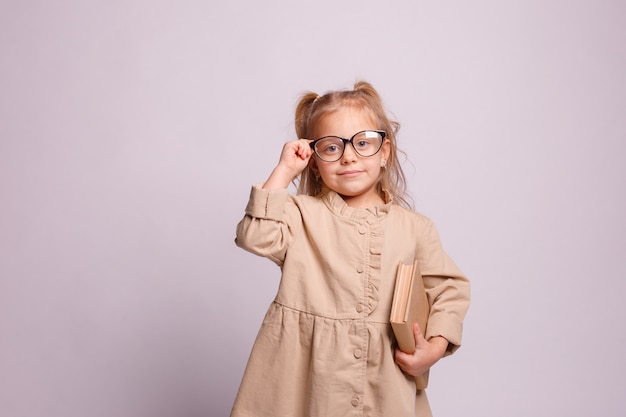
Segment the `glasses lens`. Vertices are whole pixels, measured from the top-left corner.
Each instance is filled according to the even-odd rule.
[[[364,131],[359,133],[354,137],[352,142],[355,149],[359,155],[366,157],[372,156],[378,152],[382,144],[383,139],[381,134],[375,131]]]
[[[353,147],[357,154],[363,157],[369,157],[374,155],[379,151],[382,146],[384,135],[379,132],[371,130],[368,130],[357,133],[351,140]],[[333,162],[339,160],[342,156],[344,152],[345,140],[339,137],[333,136],[328,136],[321,139],[317,140],[314,146],[316,154],[323,160],[329,162]]]
[[[329,161],[335,161],[341,158],[342,152],[343,154],[344,144],[341,138],[329,136],[318,141],[315,145],[315,151],[322,160]]]

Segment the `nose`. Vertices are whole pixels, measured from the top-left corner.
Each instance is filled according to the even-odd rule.
[[[341,158],[341,163],[345,164],[353,162],[357,160],[357,154],[352,144],[352,142],[345,144],[344,151]]]

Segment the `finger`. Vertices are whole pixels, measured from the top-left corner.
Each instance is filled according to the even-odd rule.
[[[304,148],[310,151],[312,151],[310,144],[313,141],[306,139],[300,139],[300,142]]]
[[[283,153],[282,151],[283,156],[288,157],[295,155],[297,155],[298,150],[298,146],[297,142],[286,142],[283,148]]]
[[[298,151],[298,155],[304,160],[308,159],[312,154],[312,149],[311,149],[308,141],[304,140],[300,140],[298,143],[299,146]]]
[[[307,159],[311,154],[311,149],[308,143],[303,141],[301,141],[303,159]]]
[[[405,370],[407,366],[410,355],[400,350],[400,349],[396,348],[395,350],[395,354],[394,359],[395,361],[401,369]]]
[[[416,339],[417,341],[417,337],[421,334],[421,331],[418,323],[414,323],[413,328],[413,332]]]
[[[302,160],[306,160],[308,157],[306,149],[303,146],[299,145],[296,152],[297,157],[301,159]]]
[[[416,345],[416,350],[424,342],[425,342],[424,336],[422,335],[421,330],[418,324],[416,322],[413,327],[414,336]]]
[[[301,146],[299,141],[293,141],[285,144],[284,152],[283,152],[285,157],[289,159],[301,159]]]

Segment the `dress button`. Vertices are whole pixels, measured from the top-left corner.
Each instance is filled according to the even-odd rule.
[[[358,359],[362,357],[362,350],[360,349],[355,349],[354,352],[354,357]]]
[[[365,226],[359,226],[358,231],[359,233],[363,235],[364,234],[367,232],[367,227]]]
[[[351,404],[353,407],[357,407],[359,404],[359,398],[357,397],[353,397],[352,401],[351,399]]]
[[[362,273],[364,271],[364,267],[362,265],[358,265],[356,268],[356,270],[358,273]]]
[[[360,313],[364,310],[364,308],[362,304],[357,304],[356,309],[357,312]]]

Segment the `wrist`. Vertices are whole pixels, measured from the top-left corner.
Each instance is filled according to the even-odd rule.
[[[432,350],[435,362],[442,358],[447,350],[449,344],[448,340],[441,336],[436,336],[429,339],[429,343],[430,343],[433,349]]]
[[[295,178],[298,174],[288,167],[278,164],[274,169],[267,180],[262,187],[264,189],[270,189],[287,188],[289,185]]]

